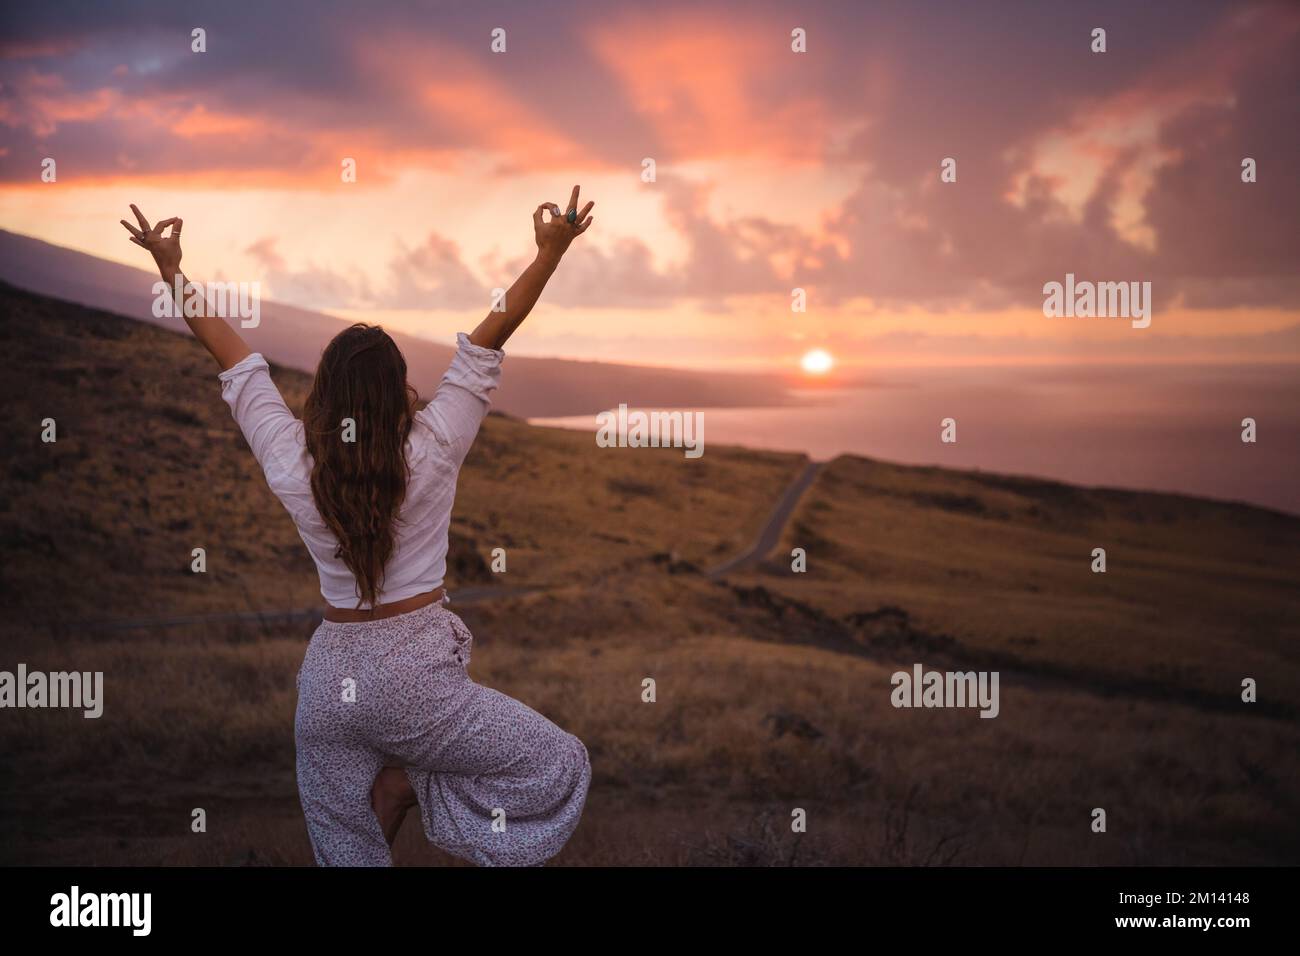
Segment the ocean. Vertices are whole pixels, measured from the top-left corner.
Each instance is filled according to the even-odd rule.
[[[773,407],[689,409],[703,412],[705,449],[712,443],[801,452],[821,460],[848,453],[900,463],[929,465],[1049,478],[1081,485],[1164,491],[1250,503],[1300,515],[1300,370],[1294,364],[1269,365],[1001,367],[993,368],[896,369],[873,373],[859,384],[829,392],[791,393],[800,404]],[[597,431],[595,415],[530,419],[534,424]],[[941,420],[956,420],[956,443],[940,442]],[[1256,442],[1241,440],[1244,418],[1256,420]]]

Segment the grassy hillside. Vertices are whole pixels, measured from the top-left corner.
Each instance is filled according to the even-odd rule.
[[[894,465],[846,456],[827,465],[785,535],[780,555],[800,546],[808,552],[809,573],[791,574],[789,558],[774,559],[754,582],[821,609],[852,627],[857,640],[900,642],[955,657],[1019,664],[1045,674],[1091,675],[1098,680],[1234,701],[1244,677],[1253,677],[1268,689],[1262,698],[1269,709],[1296,714],[1300,695],[1300,518],[1262,509],[1164,494],[1088,489],[1030,479]],[[1094,548],[1105,548],[1107,572],[1092,572]]]
[[[450,585],[528,585],[539,590],[457,609],[476,634],[472,677],[525,701],[586,741],[595,773],[586,815],[557,864],[1211,864],[1300,862],[1296,633],[1300,534],[1296,519],[1253,508],[842,458],[824,467],[771,559],[717,581],[702,571],[745,547],[802,463],[798,457],[713,447],[697,462],[670,450],[598,450],[591,437],[490,417],[465,467],[454,519]],[[8,358],[0,388],[15,423],[0,487],[1,585],[9,599],[0,668],[103,670],[107,700],[99,721],[58,710],[7,710],[0,721],[0,863],[310,864],[293,772],[294,680],[310,630],[304,625],[206,623],[118,632],[83,623],[123,617],[313,606],[319,602],[315,573],[288,518],[266,488],[222,401],[211,361],[188,337],[0,288],[0,342]],[[918,661],[931,668],[999,670],[1002,713],[990,721],[969,710],[894,709],[889,675]],[[399,863],[449,864],[409,820],[394,855]],[[306,377],[273,370],[291,405],[301,403]],[[483,563],[494,546],[508,549],[508,574],[490,575]],[[207,547],[209,574],[189,573],[189,550]],[[1259,704],[1240,702],[1241,677],[1259,680]],[[39,443],[43,417],[59,421],[58,444]],[[1090,573],[1091,548],[1107,548],[1108,573]],[[207,810],[208,833],[189,833],[192,808]],[[790,548],[806,548],[808,572],[791,573]],[[1090,832],[1092,808],[1107,808],[1108,833]],[[807,811],[808,833],[790,832],[792,809]],[[657,680],[657,702],[640,701],[643,678]]]
[[[0,569],[7,593],[15,596],[8,622],[37,624],[158,614],[311,607],[320,603],[315,570],[288,516],[269,491],[221,395],[215,364],[194,338],[0,286],[0,340],[9,368],[0,390],[15,427],[0,492],[5,503],[0,528],[5,551],[27,556]],[[685,561],[706,562],[728,555],[751,539],[778,493],[800,467],[798,456],[710,447],[707,458],[687,463],[679,451],[646,449],[644,454],[599,453],[592,435],[536,427],[495,415],[486,421],[460,479],[448,576],[448,588],[496,583],[518,587],[584,581],[670,553]],[[272,374],[290,406],[299,415],[311,378],[293,370],[273,367]],[[507,573],[493,576],[484,563],[497,546],[507,550]],[[41,442],[41,422],[48,417],[57,421],[57,443]],[[207,551],[207,574],[190,571],[192,548]]]

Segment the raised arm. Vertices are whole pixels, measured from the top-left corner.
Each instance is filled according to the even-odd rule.
[[[180,237],[183,221],[179,218],[166,219],[151,227],[139,209],[132,203],[131,208],[140,225],[138,229],[125,220],[120,222],[131,233],[130,241],[151,252],[162,279],[175,296],[176,278],[180,274],[182,291],[189,283],[180,271],[181,257]],[[203,296],[201,314],[192,317],[185,312],[183,299],[177,303],[185,320],[197,338],[208,350],[224,372],[252,353],[251,349],[237,332]],[[171,226],[171,236],[163,236],[162,232],[166,226]]]
[[[504,310],[490,312],[469,337],[470,343],[484,348],[500,349],[530,312],[573,239],[585,232],[594,219],[588,214],[595,204],[589,201],[579,213],[577,206],[580,186],[574,185],[566,213],[562,214],[555,203],[544,203],[538,206],[533,215],[535,238],[538,249],[536,257],[507,291]],[[543,212],[551,212],[550,220],[544,220]]]

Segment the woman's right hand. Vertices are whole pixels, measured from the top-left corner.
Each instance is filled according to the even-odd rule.
[[[567,209],[563,211],[553,202],[543,203],[534,212],[535,239],[538,247],[538,256],[554,263],[558,262],[574,238],[587,230],[594,218],[588,215],[595,202],[588,202],[579,213],[577,209],[580,186],[574,185]],[[575,211],[574,223],[569,222],[567,216],[569,211]],[[552,214],[549,220],[544,220],[543,213],[548,211]]]
[[[139,229],[133,226],[125,220],[120,220],[122,225],[131,233],[130,240],[150,252],[161,273],[169,279],[178,271],[182,256],[180,238],[183,221],[179,218],[172,218],[164,220],[151,227],[137,206],[131,203],[131,209],[139,222]],[[172,225],[171,235],[164,237],[161,232],[167,225]]]

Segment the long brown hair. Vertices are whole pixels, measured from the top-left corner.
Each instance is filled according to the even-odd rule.
[[[337,335],[324,349],[304,411],[305,439],[313,460],[311,487],[317,509],[339,542],[336,554],[355,576],[361,600],[373,606],[382,587],[384,569],[394,547],[394,525],[405,496],[409,471],[404,448],[412,426],[416,391],[408,384],[406,363],[394,340],[380,327],[358,322]],[[345,418],[355,422],[352,436],[345,432]]]

